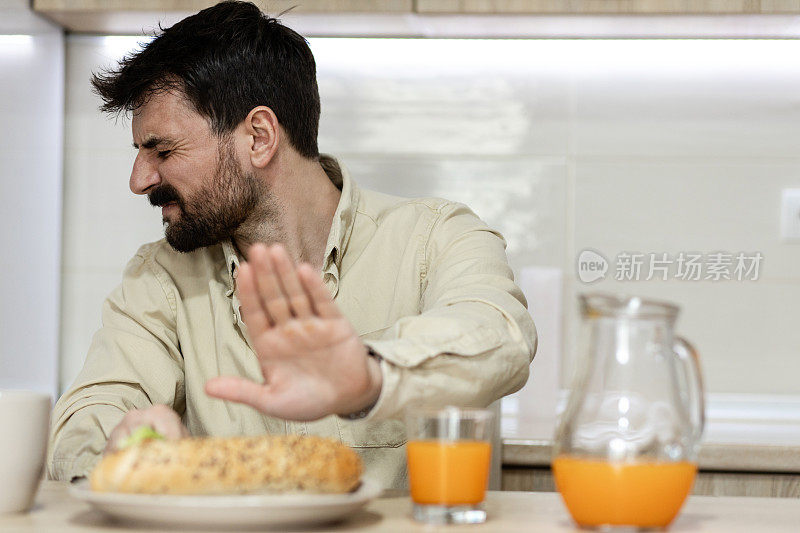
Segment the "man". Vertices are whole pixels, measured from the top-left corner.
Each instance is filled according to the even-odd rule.
[[[162,33],[141,51],[122,60],[118,69],[95,76],[93,82],[107,112],[131,111],[133,144],[137,152],[130,179],[130,189],[161,208],[167,239],[143,246],[126,268],[121,285],[103,305],[103,326],[93,339],[83,370],[55,407],[48,464],[50,476],[62,480],[86,474],[98,459],[139,426],[147,423],[169,438],[193,435],[315,434],[337,438],[361,452],[369,475],[391,488],[405,485],[403,410],[417,406],[484,406],[524,385],[537,340],[534,327],[506,261],[503,240],[464,206],[439,199],[403,199],[361,190],[334,158],[319,155],[316,141],[320,109],[314,59],[304,39],[248,3],[224,2],[187,18]]]

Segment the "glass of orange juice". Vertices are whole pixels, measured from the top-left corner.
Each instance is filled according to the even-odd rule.
[[[413,516],[418,521],[437,524],[454,523],[480,523],[486,521],[486,513],[483,506],[490,468],[493,413],[485,409],[464,409],[449,407],[445,409],[414,411],[407,416],[408,435],[407,454],[411,497],[413,502]]]

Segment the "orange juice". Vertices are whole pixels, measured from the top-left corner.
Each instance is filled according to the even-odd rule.
[[[490,442],[472,440],[452,441],[426,440],[408,441],[407,448],[410,488],[412,500],[418,504],[453,505],[473,505],[482,502],[487,486],[491,452]]]
[[[552,468],[557,488],[574,520],[581,526],[622,525],[645,527],[665,527],[674,519],[691,490],[698,465],[686,461],[674,462],[641,461],[633,462],[612,462],[596,459],[565,455],[553,459]]]

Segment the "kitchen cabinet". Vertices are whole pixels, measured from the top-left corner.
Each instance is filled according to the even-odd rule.
[[[518,14],[563,15],[643,15],[666,14],[676,15],[757,14],[795,14],[800,12],[800,1],[794,0],[593,0],[415,0],[415,12],[422,13]]]
[[[45,13],[56,12],[89,12],[138,11],[167,12],[171,11],[194,12],[216,4],[218,0],[33,0],[34,10]],[[252,3],[272,13],[278,13],[293,7],[300,12],[407,12],[413,11],[413,0],[256,0]]]
[[[60,25],[68,31],[82,33],[119,34],[140,34],[154,29],[159,20],[164,27],[169,26],[191,14],[217,3],[215,0],[33,0],[33,10]],[[407,14],[413,12],[413,0],[255,0],[254,3],[270,14],[277,15],[291,8],[293,14],[333,14],[356,13],[393,14]]]
[[[437,17],[443,15],[498,15],[561,16],[585,15],[600,16],[629,15],[787,15],[800,14],[800,0],[533,0],[259,0],[255,0],[256,4],[271,14],[278,14],[292,7],[292,16],[317,15],[339,16],[345,14],[357,14],[399,18],[410,17]],[[154,27],[159,20],[167,26],[194,12],[214,4],[216,0],[33,0],[33,10],[73,32],[112,34],[137,34]]]

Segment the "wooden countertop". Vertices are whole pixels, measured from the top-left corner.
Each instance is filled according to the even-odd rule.
[[[345,522],[316,530],[325,531],[395,532],[400,533],[462,530],[476,533],[485,532],[536,531],[541,533],[576,531],[557,493],[490,492],[487,499],[488,522],[482,525],[433,527],[416,523],[409,517],[410,503],[408,496],[388,496],[376,500]],[[800,499],[708,497],[691,496],[676,522],[670,528],[670,533],[690,532],[751,533],[755,531],[786,532],[797,531],[797,518],[800,514]],[[84,503],[69,497],[65,484],[48,480],[42,484],[35,507],[27,514],[0,516],[0,531],[27,532],[139,532],[155,533],[173,530],[153,528],[139,529],[110,521]]]
[[[773,397],[759,403],[752,400],[735,402],[718,400],[708,409],[714,416],[707,419],[698,459],[700,469],[704,471],[731,472],[800,473],[800,416],[797,415],[800,404],[793,396],[777,406]],[[502,418],[503,464],[510,466],[546,467],[550,464],[552,449],[552,436],[555,431],[555,416],[544,417],[528,411],[524,413],[516,412],[504,412]]]
[[[796,473],[800,472],[800,446],[728,443],[720,444],[709,443],[701,445],[698,460],[699,470],[708,471],[769,472]],[[514,439],[505,438],[503,442],[503,464],[511,466],[523,466],[542,467],[551,465],[552,443],[546,440]]]

